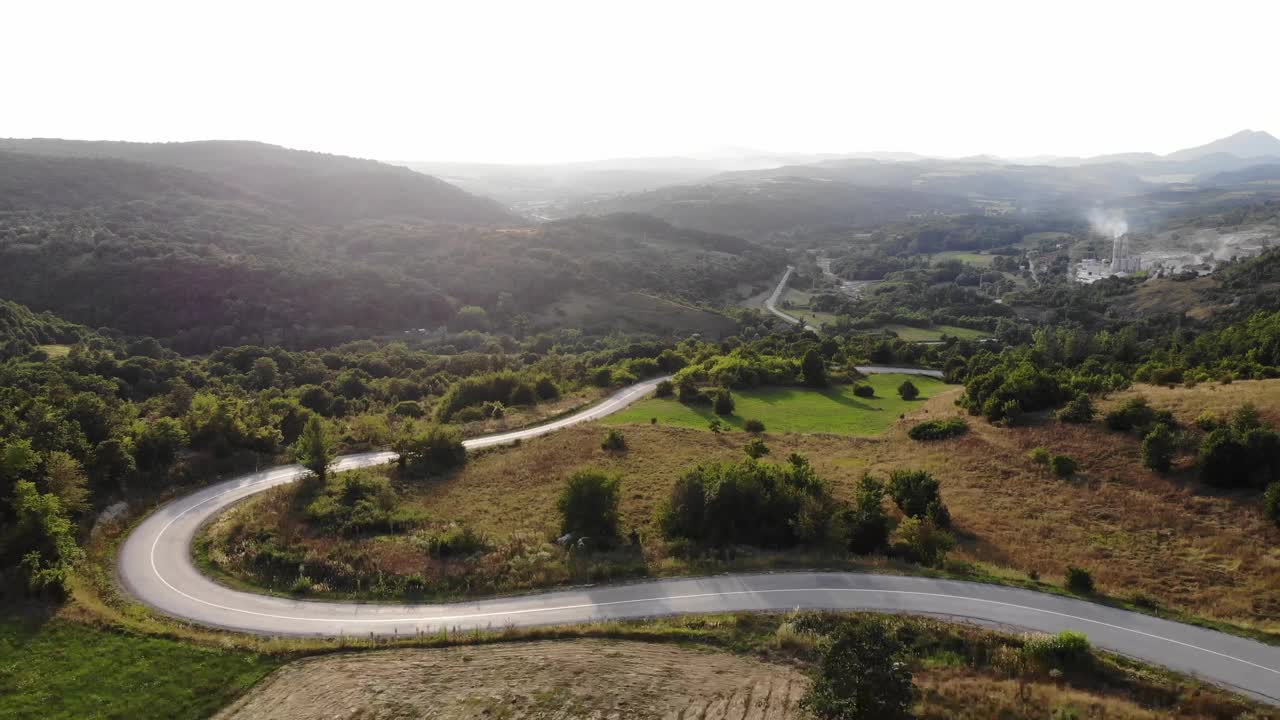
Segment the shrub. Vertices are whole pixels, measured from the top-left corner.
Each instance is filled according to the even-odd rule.
[[[1109,429],[1122,432],[1137,431],[1143,434],[1157,423],[1163,423],[1172,428],[1177,427],[1176,420],[1169,411],[1152,409],[1144,397],[1139,396],[1131,399],[1123,405],[1105,416],[1104,421]]]
[[[744,423],[744,431],[751,433],[761,433],[765,432],[765,426],[763,422],[757,419],[747,419]]]
[[[1263,504],[1264,515],[1280,527],[1280,482],[1272,482],[1267,488],[1264,493]]]
[[[619,514],[618,509],[620,493],[618,478],[597,469],[583,469],[572,474],[562,490],[557,505],[561,518],[561,532],[580,538],[589,538],[599,545],[606,546],[613,544],[619,536]]]
[[[896,470],[891,473],[888,485],[888,492],[903,513],[909,517],[918,518],[928,516],[932,504],[942,505],[939,481],[926,470]]]
[[[601,445],[602,449],[608,451],[621,451],[626,449],[626,443],[625,438],[622,432],[615,428],[610,428],[606,433]]]
[[[436,411],[437,420],[443,423],[454,420],[454,415],[464,408],[485,403],[498,403],[516,405],[532,404],[536,398],[549,399],[558,395],[558,390],[549,379],[543,376],[535,378],[509,371],[468,376],[451,386],[440,399]]]
[[[675,390],[674,384],[669,380],[662,380],[656,385],[655,392],[655,397],[669,397],[673,395]]]
[[[1034,463],[1041,465],[1048,465],[1052,456],[1049,450],[1044,447],[1037,447],[1028,452],[1028,458]]]
[[[1176,447],[1176,438],[1167,426],[1162,423],[1157,423],[1143,438],[1141,449],[1143,465],[1160,473],[1168,472],[1171,467]]]
[[[1078,463],[1071,457],[1064,455],[1053,455],[1049,462],[1050,468],[1055,475],[1063,478],[1072,476],[1078,471]]]
[[[1046,635],[1030,637],[1024,644],[1021,653],[1029,664],[1043,668],[1066,670],[1082,670],[1088,668],[1093,658],[1091,645],[1086,635],[1077,631],[1065,630],[1052,636]]]
[[[844,621],[835,631],[814,675],[812,687],[802,701],[802,706],[820,718],[831,720],[909,720],[916,692],[906,646],[898,639],[886,620],[875,618]]]
[[[1199,453],[1201,478],[1207,483],[1222,487],[1258,487],[1280,480],[1280,436],[1274,431],[1259,427],[1251,427],[1234,418],[1232,425],[1218,428],[1209,433],[1202,442]],[[1247,428],[1242,432],[1239,427]]]
[[[955,539],[951,534],[942,529],[929,517],[909,517],[903,519],[897,529],[897,544],[895,548],[899,554],[910,560],[928,566],[941,566],[947,555],[955,546]]]
[[[398,512],[399,500],[388,478],[373,469],[363,469],[338,474],[332,477],[319,494],[305,506],[304,515],[311,522],[325,529],[342,534],[354,534],[368,532],[392,532],[400,528],[416,525],[422,519],[419,514]]]
[[[1097,413],[1088,394],[1080,393],[1058,412],[1057,418],[1062,422],[1083,424],[1092,422]]]
[[[744,445],[744,450],[748,456],[754,459],[758,459],[770,453],[770,449],[761,438],[754,438]]]
[[[875,396],[875,390],[873,386],[866,384],[859,384],[854,386],[853,391],[855,396],[866,398],[871,398]]]
[[[1068,590],[1078,594],[1091,594],[1094,590],[1094,581],[1090,572],[1086,569],[1080,568],[1073,566],[1068,566],[1066,573],[1066,586]]]
[[[669,498],[660,511],[658,520],[664,536],[669,539],[681,538],[707,546],[720,547],[745,544],[771,548],[781,548],[804,544],[814,545],[832,542],[838,535],[836,521],[838,507],[825,482],[819,478],[804,458],[793,454],[784,465],[765,464],[752,459],[736,463],[698,465],[681,476],[673,486]]]
[[[440,558],[465,557],[487,550],[490,545],[486,537],[466,526],[456,523],[452,523],[445,528],[432,532],[415,535],[412,542],[433,557]]]
[[[1223,422],[1219,415],[1210,410],[1205,410],[1198,415],[1194,422],[1197,428],[1207,433],[1212,431],[1223,425]]]
[[[734,411],[735,407],[735,403],[731,393],[728,389],[720,388],[713,393],[713,410],[717,415],[726,416],[731,415]]]
[[[424,412],[420,404],[414,401],[401,401],[394,406],[393,410],[393,414],[401,417],[418,418],[423,416]]]
[[[723,432],[725,427],[724,423],[718,418],[712,418],[708,423],[708,429],[715,434],[719,434]]]
[[[466,451],[460,435],[456,429],[444,426],[432,424],[416,431],[412,431],[401,437],[395,444],[394,449],[399,455],[398,462],[402,472],[406,477],[419,478],[441,473],[462,465],[466,459]]]
[[[908,401],[916,399],[920,394],[918,389],[910,380],[906,380],[896,389],[901,398]]]
[[[931,420],[920,423],[912,427],[908,432],[909,437],[915,440],[926,441],[941,440],[965,434],[969,428],[966,422],[962,418],[954,417],[952,418]]]

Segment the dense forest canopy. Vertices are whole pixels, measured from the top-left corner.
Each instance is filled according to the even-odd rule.
[[[0,154],[0,283],[7,297],[87,325],[158,337],[182,351],[202,351],[246,342],[311,347],[381,334],[448,325],[462,306],[479,306],[500,327],[525,326],[529,315],[571,291],[606,295],[621,291],[645,291],[700,305],[742,282],[770,276],[784,261],[781,255],[731,237],[677,229],[657,220],[632,216],[580,219],[542,225],[465,225],[399,217],[394,204],[405,198],[406,188],[368,180],[378,164],[304,153],[285,155],[287,172],[380,198],[364,207],[370,219],[338,223],[297,196],[272,191],[245,155],[275,161],[281,149],[254,145],[229,154],[183,144],[160,146],[167,154],[126,144],[128,155],[152,159],[178,154],[184,167],[212,167],[211,174],[132,160]],[[413,171],[387,167],[392,178]]]

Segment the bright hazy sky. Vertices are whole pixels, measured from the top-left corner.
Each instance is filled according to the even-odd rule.
[[[985,153],[1013,156],[1175,150],[1249,128],[1280,134],[1280,62],[1276,42],[1280,1],[1214,2],[884,1],[809,2],[556,0],[413,2],[255,2],[6,0],[2,14],[0,136],[159,141],[223,138],[258,140],[301,148],[384,159],[537,162],[688,153],[730,147],[809,152],[900,150],[951,156]]]

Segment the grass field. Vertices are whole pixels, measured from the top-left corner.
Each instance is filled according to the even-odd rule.
[[[938,263],[950,260],[958,260],[964,263],[982,267],[990,267],[993,263],[995,256],[990,254],[982,254],[974,252],[958,251],[945,251],[930,255],[931,262]]]
[[[947,325],[938,325],[928,328],[922,328],[904,325],[893,324],[883,326],[878,329],[890,330],[896,333],[900,339],[910,342],[920,342],[939,341],[943,339],[943,335],[965,339],[977,339],[991,336],[982,331]]]
[[[72,347],[68,345],[52,344],[46,345],[38,345],[36,349],[43,351],[49,358],[58,358],[68,356]]]
[[[905,430],[921,419],[955,415],[955,389],[916,405],[904,421],[893,411],[879,412],[889,426],[877,436],[785,433],[789,403],[775,404],[765,439],[775,462],[794,452],[807,456],[838,498],[850,500],[864,471],[882,477],[895,468],[925,468],[938,476],[960,540],[953,558],[979,576],[1038,587],[1059,584],[1068,565],[1091,569],[1101,594],[1280,635],[1280,529],[1262,515],[1259,493],[1214,491],[1197,483],[1190,453],[1180,457],[1169,476],[1143,468],[1139,438],[1109,431],[1099,422],[1081,426],[1031,418],[1026,426],[1001,429],[972,418],[968,435],[931,444],[910,441]],[[639,424],[622,427],[628,449],[623,452],[601,451],[602,425],[580,425],[512,447],[476,454],[459,473],[404,487],[404,501],[428,514],[436,526],[456,522],[490,536],[498,550],[469,568],[462,562],[437,563],[403,536],[345,540],[318,537],[305,540],[307,551],[363,554],[379,572],[427,575],[434,585],[454,594],[510,591],[615,578],[726,571],[730,565],[682,561],[667,554],[654,520],[676,479],[694,464],[743,458],[744,432],[709,433],[701,419],[684,418],[698,430],[671,422],[649,425],[650,411],[632,415]],[[643,553],[573,565],[557,557],[557,497],[567,475],[591,465],[620,476],[622,528],[637,529],[644,539]],[[1280,423],[1280,379],[1182,388],[1139,388],[1156,407],[1166,407],[1188,420],[1206,408],[1228,409],[1252,399],[1271,423]],[[904,571],[881,559],[761,551],[737,560],[734,569],[822,566]],[[252,537],[259,528],[291,527],[288,498],[267,493],[240,506],[210,528],[211,534],[243,522],[243,537]],[[1075,477],[1060,480],[1026,457],[1036,446],[1075,458],[1082,468]],[[249,548],[226,551],[234,573],[236,553],[252,553]],[[822,398],[828,410],[848,407]],[[740,399],[738,418],[746,416]]]
[[[834,386],[821,390],[793,387],[764,387],[750,390],[734,391],[735,413],[720,420],[735,429],[741,429],[746,419],[760,419],[770,433],[828,433],[866,436],[879,434],[895,423],[900,415],[921,406],[926,399],[949,388],[946,384],[932,378],[892,374],[870,376],[865,382],[877,390],[874,398],[861,398],[854,395],[851,385]],[[707,429],[710,421],[717,417],[709,406],[684,404],[672,398],[650,398],[604,420],[609,424],[649,424],[653,417],[662,425]],[[897,395],[896,388],[909,378],[921,392],[921,398],[905,402]]]
[[[835,323],[841,316],[831,313],[814,311],[808,308],[813,294],[804,291],[790,288],[783,295],[782,300],[790,304],[790,308],[783,305],[783,301],[779,303],[779,309],[791,316],[798,318],[807,324],[818,326]]]
[[[250,653],[197,647],[173,640],[104,631],[63,619],[50,619],[34,612],[0,608],[0,718],[82,719],[90,718],[153,719],[205,718],[253,685],[282,662],[278,659]]]

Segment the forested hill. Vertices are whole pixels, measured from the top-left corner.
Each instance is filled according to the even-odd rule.
[[[586,293],[607,307],[609,294],[636,290],[705,304],[740,282],[767,277],[783,263],[782,257],[735,238],[678,230],[659,221],[631,216],[567,221],[543,226],[450,224],[389,214],[341,224],[323,223],[293,203],[195,171],[133,160],[56,157],[0,152],[0,296],[86,325],[161,338],[182,352],[203,352],[224,345],[248,343],[311,347],[414,328],[450,325],[461,306],[474,305],[489,311],[494,331],[524,327],[519,315],[532,315],[570,292]]]
[[[25,355],[41,345],[73,344],[86,341],[95,336],[94,332],[87,328],[66,321],[50,313],[35,313],[25,306],[0,298],[0,361],[17,356]]]
[[[51,139],[2,139],[0,151],[67,159],[87,173],[103,172],[104,165],[88,162],[92,159],[126,160],[153,166],[151,173],[157,176],[174,167],[195,174],[184,176],[167,175],[182,184],[215,183],[265,204],[286,207],[304,222],[326,224],[390,218],[466,223],[505,223],[514,218],[497,202],[473,195],[436,178],[401,167],[369,160],[288,149],[263,143],[236,141],[208,141],[177,143],[139,143],[74,141]],[[13,182],[16,171],[9,167],[20,160],[7,154],[0,157],[0,182]],[[144,173],[136,167],[128,172],[136,176]],[[76,199],[71,195],[62,199],[64,205]]]

